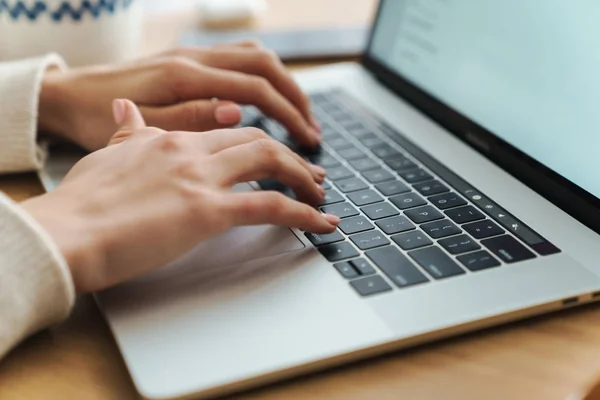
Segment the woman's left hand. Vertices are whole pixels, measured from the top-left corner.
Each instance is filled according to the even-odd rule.
[[[96,66],[70,70],[66,72],[48,71],[44,78],[40,99],[39,118],[40,130],[74,142],[90,151],[105,147],[116,127],[111,114],[111,101],[116,98],[129,98],[137,104],[148,124],[167,130],[204,131],[234,126],[240,122],[242,112],[237,104],[254,105],[267,115],[281,122],[300,144],[309,147],[316,147],[321,141],[318,125],[311,114],[309,101],[279,59],[271,52],[252,42],[222,45],[209,48],[179,48],[152,57],[118,65]]]

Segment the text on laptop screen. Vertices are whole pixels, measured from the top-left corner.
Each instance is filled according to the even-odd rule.
[[[512,145],[594,195],[600,198],[600,0],[546,1],[503,0],[499,1],[464,0],[384,0],[370,50],[370,56]]]

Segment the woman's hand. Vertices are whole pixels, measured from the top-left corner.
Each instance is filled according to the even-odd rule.
[[[273,178],[291,187],[299,200],[313,205],[322,202],[324,191],[320,185],[326,172],[320,167],[311,165],[258,129],[219,130],[201,133],[172,132],[146,127],[142,117],[134,104],[124,100],[115,100],[113,104],[115,119],[119,128],[107,147],[89,155],[76,164],[59,187],[54,191],[21,204],[52,236],[69,264],[76,289],[80,292],[97,291],[131,278],[168,262],[189,250],[198,243],[237,225],[270,224],[292,227],[319,233],[333,232],[339,220],[336,216],[321,214],[309,205],[288,198],[277,192],[263,191],[236,193],[230,191],[233,184],[265,178]]]
[[[280,121],[302,146],[315,147],[320,141],[319,127],[312,116],[307,96],[302,92],[282,63],[274,54],[249,41],[235,45],[222,45],[209,48],[180,48],[152,57],[125,64],[74,69],[63,73],[56,71],[47,72],[42,87],[39,112],[39,126],[41,130],[74,142],[89,150],[96,150],[105,147],[116,127],[111,115],[110,102],[116,98],[127,98],[136,103],[148,124],[167,130],[203,131],[234,126],[241,120],[241,110],[237,104],[249,104],[257,106],[267,115]]]

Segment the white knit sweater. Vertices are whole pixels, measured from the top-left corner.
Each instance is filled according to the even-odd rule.
[[[66,317],[74,304],[75,294],[69,268],[52,239],[37,222],[16,204],[0,192],[0,358],[25,337]],[[64,67],[62,60],[56,54],[40,58],[0,63],[0,173],[34,170],[42,165],[43,153],[36,145],[38,99],[43,71],[50,66]]]

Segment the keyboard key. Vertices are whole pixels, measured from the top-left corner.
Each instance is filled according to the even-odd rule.
[[[371,151],[377,156],[382,159],[385,159],[401,157],[402,155],[401,153],[393,148],[389,145],[387,144],[383,144],[385,145],[382,145],[370,148]]]
[[[365,141],[379,138],[374,133],[366,129],[365,130],[355,131],[351,132],[354,136],[355,132],[360,134],[359,141],[364,144]]]
[[[520,221],[510,215],[504,210],[496,206],[494,209],[485,209],[486,212],[497,222],[503,227],[522,240],[527,244],[532,246],[546,241],[544,239]]]
[[[405,214],[407,216],[414,222],[418,224],[429,222],[444,218],[443,214],[442,214],[432,206],[426,206],[406,211]]]
[[[450,208],[466,205],[468,203],[464,199],[457,194],[451,192],[430,197],[429,199],[434,205],[440,209],[444,210]]]
[[[438,243],[451,254],[459,254],[471,251],[478,250],[482,247],[478,243],[467,235],[460,235],[453,237],[449,238],[440,240]]]
[[[415,229],[415,225],[410,222],[406,217],[402,216],[398,216],[377,221],[376,224],[379,228],[383,230],[386,234],[391,235],[408,231]]]
[[[393,207],[389,204],[384,202],[383,203],[379,203],[360,208],[362,209],[360,210],[372,220],[375,220],[389,217],[394,216],[400,213]]]
[[[349,131],[353,136],[362,141],[363,138],[371,138],[375,136],[376,138],[376,135],[367,128],[365,127],[360,128],[362,129],[354,129]]]
[[[343,235],[337,230],[329,234],[319,234],[307,232],[306,231],[305,235],[311,242],[313,245],[317,246],[324,245],[344,240]]]
[[[319,252],[329,261],[333,262],[355,257],[359,255],[358,251],[348,242],[339,242],[341,243],[336,243],[318,247]]]
[[[445,237],[454,235],[462,232],[461,229],[447,219],[442,220],[421,225],[421,229],[428,234],[431,238],[437,239]]]
[[[459,224],[463,224],[483,219],[486,217],[482,213],[472,206],[466,206],[464,207],[456,208],[445,212],[447,216],[451,218],[455,222]]]
[[[545,242],[535,244],[530,246],[537,252],[537,253],[543,256],[545,256],[560,253],[561,251],[560,249],[551,243],[545,240],[543,241]]]
[[[370,158],[360,158],[362,159],[353,160],[349,161],[350,165],[355,169],[360,172],[376,169],[380,168],[380,165],[374,160]]]
[[[322,206],[336,203],[341,202],[345,200],[336,190],[331,189],[327,190],[326,190],[323,201],[320,205]]]
[[[457,257],[457,260],[463,264],[467,268],[472,271],[479,271],[481,270],[499,266],[502,265],[494,257],[485,250],[480,251],[476,252]]]
[[[349,218],[340,221],[339,227],[346,235],[350,235],[356,233],[362,232],[367,230],[374,229],[374,227],[366,218],[362,216],[357,217]]]
[[[351,131],[358,131],[365,130],[366,128],[362,123],[358,121],[352,116],[346,113],[347,117],[348,118],[344,118],[344,120],[340,121],[338,121],[346,130]]]
[[[321,152],[323,153],[310,157],[310,161],[314,164],[319,165],[325,168],[329,168],[337,166],[341,165],[340,164],[340,162],[330,154],[323,151]]]
[[[425,200],[416,193],[406,193],[408,194],[403,194],[396,196],[388,198],[393,204],[401,210],[421,206],[427,204]]]
[[[333,128],[324,124],[322,124],[321,135],[325,140],[338,138],[343,137],[340,133]]]
[[[381,169],[372,170],[368,171],[362,173],[362,176],[370,182],[374,184],[387,181],[394,180],[394,176],[389,172],[385,170]]]
[[[427,282],[429,281],[422,272],[418,270],[414,264],[403,254],[396,248],[392,246],[387,246],[375,250],[367,251],[366,254],[388,277],[394,284],[400,288],[406,287]]]
[[[345,167],[339,166],[341,167],[336,167],[328,169],[327,170],[327,178],[333,181],[335,181],[350,178],[355,176],[355,174]]]
[[[394,181],[388,182],[381,183],[375,186],[377,190],[378,190],[383,194],[387,196],[391,196],[403,193],[410,192],[410,188],[402,182],[398,181]]]
[[[324,189],[328,190],[331,189],[331,185],[328,181],[324,181],[321,185]]]
[[[410,252],[409,255],[432,276],[436,279],[442,279],[458,275],[465,274],[465,271],[438,247],[431,246],[430,247]]]
[[[343,149],[338,151],[338,154],[343,158],[347,160],[354,160],[363,158],[367,157],[365,153],[357,148],[356,147],[352,147],[352,148]]]
[[[390,243],[388,239],[378,230],[374,230],[366,232],[357,234],[349,237],[361,250],[365,250],[386,245]]]
[[[368,188],[367,184],[359,178],[352,178],[336,181],[335,183],[342,192],[346,193],[360,191]]]
[[[364,146],[368,148],[378,147],[386,144],[385,142],[377,137],[364,137],[359,139]]]
[[[392,290],[391,286],[387,283],[385,281],[381,276],[375,275],[376,276],[367,277],[351,281],[350,284],[361,296],[367,296],[388,291]]]
[[[431,175],[425,171],[421,169],[415,169],[417,170],[401,171],[400,170],[399,174],[403,179],[409,183],[414,183],[418,182],[432,179]]]
[[[436,180],[428,181],[420,183],[413,185],[413,188],[421,194],[426,197],[442,193],[448,192],[449,190],[447,186]]]
[[[334,266],[339,273],[344,277],[348,279],[357,277],[360,275],[359,274],[349,262],[340,262],[342,263],[338,263],[334,264]]]
[[[502,234],[505,231],[492,221],[490,220],[483,220],[485,221],[474,222],[469,224],[463,225],[463,228],[469,233],[477,239],[481,239]]]
[[[353,144],[347,139],[343,137],[339,137],[341,138],[336,138],[327,140],[326,143],[332,148],[339,151],[340,150],[353,147]]]
[[[535,255],[513,237],[508,235],[504,235],[482,241],[481,243],[502,260],[507,263],[512,263],[534,258],[535,258]]]
[[[413,162],[406,158],[402,156],[400,156],[400,157],[392,159],[385,160],[385,163],[391,168],[396,171],[402,171],[416,169],[417,165]]]
[[[364,276],[371,275],[376,273],[376,271],[370,263],[364,258],[360,258],[356,259],[350,260],[350,264],[362,275]]]
[[[383,199],[380,195],[375,192],[371,190],[365,190],[367,191],[362,191],[348,194],[348,197],[355,205],[360,206],[371,204],[383,201]]]
[[[336,215],[340,218],[345,218],[355,216],[359,214],[358,210],[356,210],[353,206],[346,202],[342,203],[331,205],[321,207],[321,210],[323,213]]]
[[[430,245],[432,244],[432,241],[423,233],[419,231],[412,231],[414,232],[405,233],[393,236],[392,239],[404,250],[410,250]]]

